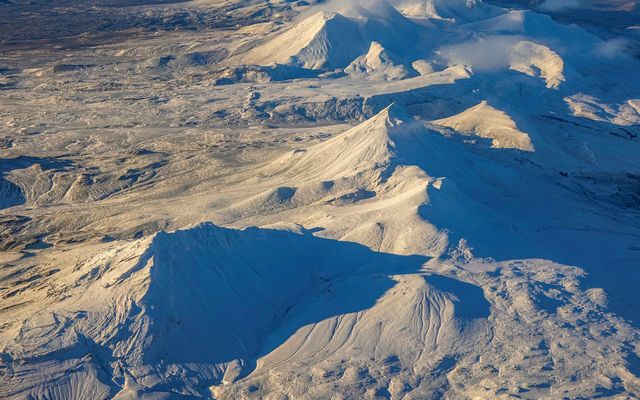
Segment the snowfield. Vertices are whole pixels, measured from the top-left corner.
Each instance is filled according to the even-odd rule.
[[[249,0],[154,1],[150,0],[0,0],[0,399],[634,399],[640,397],[640,123],[640,6],[636,1],[380,0],[327,1]]]

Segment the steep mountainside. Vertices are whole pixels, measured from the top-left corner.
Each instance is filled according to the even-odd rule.
[[[640,397],[640,176],[640,62],[634,49],[636,2],[428,0],[287,1],[283,0],[107,1],[0,1],[0,222],[0,399],[597,399]]]

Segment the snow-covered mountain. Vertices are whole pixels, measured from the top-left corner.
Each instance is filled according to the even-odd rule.
[[[451,0],[257,1],[250,0],[35,2],[0,1],[0,87],[0,241],[0,398],[13,399],[447,399],[634,398],[640,395],[640,295],[634,286],[640,277],[640,63],[633,46],[635,2],[527,2]],[[598,22],[585,18],[595,12],[607,17]]]

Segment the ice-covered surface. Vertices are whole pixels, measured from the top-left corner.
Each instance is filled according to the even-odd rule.
[[[640,179],[640,94],[637,4],[633,1],[524,2],[464,0],[261,1],[256,0],[136,1],[0,0],[0,399],[239,399],[634,398],[640,396]]]

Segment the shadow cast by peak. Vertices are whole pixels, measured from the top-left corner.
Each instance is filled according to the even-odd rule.
[[[12,158],[0,158],[0,175],[14,170],[28,168],[34,165],[40,165],[43,170],[61,170],[72,166],[72,162],[68,160],[50,157],[19,156]]]
[[[490,312],[490,303],[486,300],[482,288],[468,283],[451,278],[439,275],[432,274],[424,276],[425,281],[431,286],[442,292],[446,293],[454,297],[454,301],[456,308],[456,319],[461,320],[468,320],[489,318]]]
[[[499,261],[518,259],[544,259],[567,265],[577,266],[588,272],[583,282],[585,286],[603,288],[608,296],[610,309],[637,326],[640,322],[640,294],[633,286],[640,276],[637,266],[640,231],[634,221],[638,221],[637,184],[636,175],[622,172],[609,172],[597,166],[589,168],[577,163],[573,167],[580,172],[560,174],[562,166],[544,162],[550,158],[546,151],[557,151],[551,146],[536,145],[536,153],[526,153],[510,149],[495,149],[466,144],[461,137],[447,138],[436,132],[426,129],[418,134],[399,138],[395,142],[400,164],[417,165],[431,176],[444,178],[440,189],[429,188],[429,202],[419,208],[420,216],[434,225],[449,232],[449,243],[453,248],[464,237],[476,257],[490,257]],[[610,140],[624,143],[629,140],[609,136]]]
[[[14,158],[0,158],[0,210],[25,204],[26,198],[21,188],[16,184],[5,178],[8,173],[14,170],[28,168],[35,165],[39,165],[44,170],[59,170],[67,168],[72,165],[70,161],[53,158],[45,158],[26,156],[19,156]]]
[[[171,364],[194,365],[219,365],[239,360],[245,367],[241,375],[249,373],[257,356],[265,353],[265,342],[269,336],[269,348],[276,348],[299,328],[334,316],[365,310],[373,306],[381,296],[396,284],[392,276],[418,272],[428,259],[421,256],[401,256],[375,252],[359,244],[319,238],[309,235],[268,229],[250,228],[243,230],[227,229],[208,223],[188,230],[158,234],[141,260],[142,264],[152,260],[148,291],[140,303],[139,313],[149,320],[144,347],[144,363],[162,368]],[[290,311],[298,304],[320,293],[331,298],[327,306],[306,308],[303,315],[291,316]],[[281,326],[287,319],[287,335],[268,336]]]

